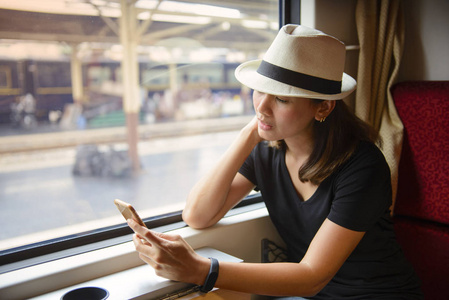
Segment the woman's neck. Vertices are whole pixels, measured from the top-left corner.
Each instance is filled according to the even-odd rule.
[[[284,140],[286,145],[286,151],[290,157],[297,161],[305,161],[309,157],[313,150],[314,145],[313,140],[311,137],[297,137],[293,139],[293,138],[286,140]]]

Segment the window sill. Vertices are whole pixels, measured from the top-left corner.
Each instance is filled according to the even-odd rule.
[[[180,282],[171,281],[157,276],[152,268],[146,264],[140,266],[106,276],[56,291],[42,295],[32,299],[39,300],[43,300],[60,299],[66,293],[72,290],[84,287],[99,287],[107,290],[110,294],[109,299],[156,299],[181,291],[188,290],[192,285]],[[211,256],[215,257],[221,261],[239,262],[243,261],[227,254],[211,248],[201,248],[196,251],[201,255],[207,257]]]
[[[69,290],[82,283],[86,284],[91,281],[101,286],[107,280],[113,281],[117,278],[130,278],[135,279],[126,285],[127,290],[138,291],[139,295],[148,295],[162,279],[156,276],[154,280],[149,279],[149,274],[153,274],[151,268],[147,266],[139,259],[131,242],[126,242],[121,244],[86,253],[81,254],[6,273],[0,275],[0,298],[5,299],[30,298],[65,290]],[[170,233],[182,235],[194,249],[210,247],[250,262],[260,261],[260,241],[264,238],[269,238],[275,241],[279,241],[277,234],[271,223],[266,208],[260,208],[225,218],[213,227],[203,230],[197,230],[187,227],[170,231]],[[116,280],[115,285],[121,286]],[[109,299],[115,299],[111,295]]]

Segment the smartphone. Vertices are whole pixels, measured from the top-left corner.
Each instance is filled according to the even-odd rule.
[[[120,212],[124,217],[126,220],[131,219],[132,219],[142,226],[143,226],[147,227],[136,211],[132,205],[121,200],[115,198],[114,202]]]

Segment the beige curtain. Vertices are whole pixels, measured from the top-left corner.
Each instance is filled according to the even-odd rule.
[[[360,51],[357,80],[358,84],[355,101],[355,113],[363,120],[374,126],[380,133],[383,140],[382,149],[391,170],[393,190],[393,209],[396,192],[398,173],[398,166],[401,152],[403,136],[403,126],[395,108],[390,89],[395,82],[397,76],[403,48],[404,30],[400,0],[358,0],[356,8],[356,21],[360,47]]]

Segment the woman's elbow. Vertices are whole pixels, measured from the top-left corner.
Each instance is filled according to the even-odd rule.
[[[301,261],[300,265],[309,267],[308,268],[308,278],[304,285],[305,289],[301,291],[302,296],[307,297],[313,297],[315,296],[322,291],[331,280],[333,276],[328,272],[319,272],[315,271],[311,268],[310,268],[309,264],[303,263]]]
[[[288,294],[295,295],[299,295],[302,297],[314,297],[326,286],[324,285],[309,285],[306,287],[301,287],[300,290],[297,290],[293,291],[290,293]]]
[[[182,218],[185,223],[191,227],[197,229],[203,229],[211,226],[204,217],[197,213],[191,212],[193,211],[187,208],[183,210],[182,214]]]
[[[309,281],[308,279],[308,282],[304,282],[304,284],[299,285],[296,283],[290,287],[284,288],[283,292],[283,296],[289,296],[310,297],[314,297],[326,286],[317,282]]]
[[[310,289],[308,295],[305,296],[309,297],[313,297],[317,295],[321,290],[325,288],[332,278],[329,278],[327,275],[326,278],[320,278],[315,281],[310,285]]]
[[[318,284],[320,285],[316,285],[312,287],[311,286],[309,293],[306,294],[308,295],[304,295],[308,297],[313,297],[317,295],[325,286],[325,285]]]

